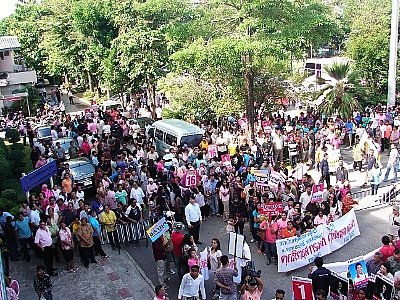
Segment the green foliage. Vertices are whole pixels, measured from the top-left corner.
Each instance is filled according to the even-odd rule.
[[[330,116],[336,113],[343,118],[351,117],[354,111],[359,111],[361,107],[359,99],[363,96],[363,88],[360,86],[358,78],[356,74],[350,70],[350,64],[348,63],[340,64],[336,63],[325,68],[329,76],[333,78],[332,80],[326,81],[324,86],[316,96],[316,98],[322,97],[322,103],[318,106],[319,111],[329,116]]]
[[[17,195],[15,190],[13,189],[6,189],[4,190],[3,190],[1,194],[1,198],[3,198],[10,201],[16,201],[17,199]]]
[[[349,38],[346,44],[346,54],[354,60],[356,70],[367,86],[371,87],[371,94],[369,98],[379,99],[381,95],[385,95],[387,91],[387,79],[389,59],[390,23],[391,7],[391,2],[386,0],[365,0],[361,2],[356,0],[345,0],[345,19],[349,24],[350,30]]]
[[[10,129],[6,131],[5,138],[11,143],[17,143],[20,139],[20,135],[17,129]]]
[[[0,186],[1,190],[12,189],[17,189],[18,186],[19,188],[20,183],[14,179],[13,179],[9,177],[8,178],[2,179],[0,183]],[[1,158],[0,160],[0,169],[1,167]],[[1,176],[1,172],[0,174]]]
[[[15,202],[8,199],[2,198],[0,198],[0,208],[4,209],[5,211],[9,211],[14,207],[16,203]]]
[[[10,150],[13,151],[15,150],[24,151],[25,147],[23,144],[19,143],[15,143],[11,145],[10,146]]]

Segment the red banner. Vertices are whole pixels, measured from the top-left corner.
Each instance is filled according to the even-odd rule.
[[[265,203],[261,204],[260,213],[261,214],[271,217],[269,216],[273,215],[277,215],[282,212],[283,212],[283,209],[282,202],[275,202],[273,203]]]

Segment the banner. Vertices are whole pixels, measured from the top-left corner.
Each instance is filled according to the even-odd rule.
[[[270,172],[267,170],[254,170],[253,173],[256,179],[256,183],[259,184],[259,183],[266,184],[268,183],[270,175]]]
[[[282,202],[275,202],[273,203],[262,203],[261,206],[260,210],[260,214],[265,215],[271,217],[271,215],[278,216],[276,215],[280,214],[283,210]]]
[[[352,239],[360,234],[354,210],[353,208],[351,211],[332,223],[325,225],[320,225],[309,232],[303,234],[298,237],[293,237],[276,241],[278,256],[278,272],[285,272],[299,268],[313,262],[316,257],[326,255],[340,248],[352,240]]]
[[[270,175],[269,182],[269,184],[272,188],[277,189],[280,182],[281,186],[285,184],[285,179],[279,172],[273,171],[272,171]]]
[[[159,220],[156,224],[153,225],[146,231],[151,241],[153,242],[156,240],[163,234],[168,230],[169,230],[169,226],[164,216],[163,218]]]

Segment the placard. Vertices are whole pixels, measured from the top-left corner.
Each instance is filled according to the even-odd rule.
[[[211,159],[218,156],[217,147],[217,145],[208,145],[208,158]]]
[[[373,289],[373,295],[372,299],[375,300],[388,300],[392,299],[392,295],[394,290],[393,282],[382,276],[378,275],[375,277],[375,281]]]
[[[324,183],[320,183],[318,184],[314,184],[312,190],[312,195],[311,202],[316,203],[321,203],[323,200]]]
[[[336,171],[339,166],[339,159],[341,155],[340,150],[341,149],[337,149],[333,150],[329,150],[327,151],[328,155],[328,160],[327,160],[329,167],[329,172],[333,173],[336,172]]]
[[[159,220],[156,224],[153,225],[146,231],[151,241],[153,242],[156,240],[163,234],[168,230],[169,230],[169,226],[164,216],[163,218]]]
[[[330,296],[335,300],[347,300],[349,281],[349,280],[341,275],[335,272],[331,272],[330,285]]]
[[[262,203],[260,209],[260,214],[267,215],[265,216],[271,217],[271,215],[273,215],[275,216],[283,212],[283,209],[282,202],[274,202],[272,203]]]
[[[190,170],[186,173],[185,178],[185,187],[189,187],[196,186],[197,184],[197,178],[196,171],[192,170]]]
[[[244,237],[243,235],[238,234],[234,232],[230,232],[229,235],[229,242],[228,253],[233,256],[240,258],[242,258],[243,255]]]
[[[292,282],[293,300],[308,300],[313,299],[313,295],[312,280],[308,278],[296,277],[292,276]]]
[[[233,277],[233,281],[237,284],[240,284],[241,282],[242,269],[239,265],[238,267],[238,263],[240,262],[236,261],[237,270],[238,270],[238,275],[235,277]],[[232,258],[230,259],[229,260],[228,266],[232,269],[234,269],[234,262],[235,260]]]
[[[273,171],[272,171],[270,175],[269,185],[273,188],[276,189],[278,188],[279,183],[282,185],[286,184],[285,183],[285,178],[279,172]]]
[[[229,154],[223,154],[225,155],[221,155],[221,161],[224,166],[232,165],[231,164],[231,159]]]
[[[357,289],[367,287],[368,283],[368,272],[366,266],[366,264],[363,258],[364,257],[358,257],[349,261],[349,270],[350,278],[352,279],[354,288]]]
[[[203,274],[204,280],[208,280],[209,278],[208,261],[208,251],[207,247],[201,252],[200,253],[200,269],[202,276]]]

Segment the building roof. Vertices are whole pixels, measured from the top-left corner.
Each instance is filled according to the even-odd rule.
[[[19,49],[21,46],[16,36],[0,36],[0,51],[3,50],[3,51]]]

